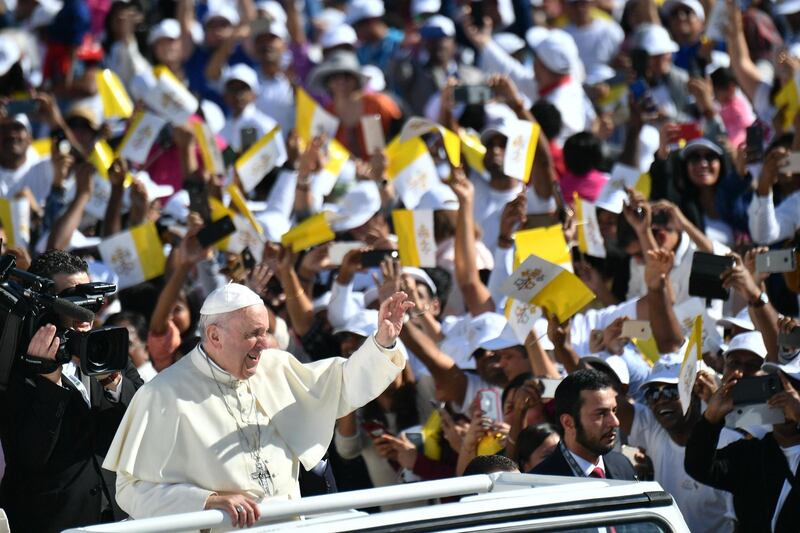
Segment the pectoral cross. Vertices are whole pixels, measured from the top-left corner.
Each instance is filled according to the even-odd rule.
[[[250,474],[250,478],[258,482],[258,483],[267,495],[273,495],[273,485],[272,476],[266,464],[263,460],[259,459],[256,462],[256,471]]]

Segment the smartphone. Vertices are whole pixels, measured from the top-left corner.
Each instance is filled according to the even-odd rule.
[[[380,422],[372,420],[374,421],[366,421],[361,424],[361,428],[372,438],[378,438],[385,434],[390,434],[386,427]]]
[[[479,403],[482,415],[484,417],[496,422],[502,420],[502,411],[500,394],[494,389],[482,389],[477,392],[479,399]]]
[[[75,161],[76,164],[83,161],[84,157],[70,142],[67,138],[63,130],[56,130],[52,137],[52,143],[56,145],[59,152],[63,155],[71,155]]]
[[[332,266],[340,266],[346,254],[352,250],[362,248],[366,246],[364,243],[357,241],[340,241],[331,243],[328,249],[328,255]]]
[[[382,151],[385,147],[385,140],[381,118],[379,114],[365,115],[360,119],[365,148],[367,154],[371,155],[378,151]]]
[[[492,98],[492,90],[486,85],[461,85],[454,88],[454,98],[457,103],[461,103],[465,105],[483,105]]]
[[[243,153],[247,151],[251,146],[257,142],[258,138],[258,134],[256,128],[252,127],[241,128],[240,133],[241,147],[240,152]]]
[[[228,236],[234,233],[236,229],[231,217],[226,215],[226,216],[212,223],[207,225],[198,232],[197,238],[202,247],[206,248],[214,244]]]
[[[424,442],[422,433],[418,432],[405,432],[405,436],[419,449],[423,448]]]
[[[744,428],[756,426],[769,426],[785,422],[783,409],[772,407],[764,403],[759,404],[745,405],[736,405],[732,411],[725,418],[725,426],[733,428]]]
[[[692,140],[698,138],[702,137],[703,132],[700,124],[693,122],[685,123],[678,124],[678,132],[677,137],[679,140],[683,140],[687,142]]]
[[[796,258],[795,249],[780,249],[756,255],[756,273],[779,273],[792,272],[796,270]]]
[[[708,299],[718,299],[727,300],[729,297],[729,291],[722,286],[721,274],[725,270],[734,266],[734,261],[733,257],[727,256],[722,256],[701,252],[695,252],[693,255],[689,281],[689,296],[696,296]]]
[[[234,165],[237,159],[237,155],[235,151],[230,147],[232,146],[227,146],[222,153],[223,160],[225,167],[230,167]]]
[[[650,120],[657,114],[658,110],[652,98],[649,86],[643,78],[639,78],[629,85],[629,90],[635,101],[641,106],[643,113],[643,118],[646,120]]]
[[[764,156],[764,149],[763,145],[764,139],[764,132],[763,127],[760,123],[756,123],[746,128],[746,159],[747,163],[756,163],[762,161]]]
[[[541,385],[541,390],[540,394],[542,399],[553,399],[555,396],[555,392],[562,379],[546,378],[539,378],[538,380]]]
[[[483,28],[483,21],[485,14],[484,4],[483,0],[471,0],[470,3],[471,19],[473,24],[478,28]]]
[[[789,333],[779,332],[778,337],[778,344],[782,347],[791,349],[795,349],[800,348],[800,327],[795,327]]]
[[[186,179],[183,185],[189,196],[189,208],[191,212],[197,212],[201,217],[205,223],[209,223],[211,220],[210,205],[209,207],[207,186],[205,182],[191,179]]]
[[[19,114],[24,114],[30,116],[38,112],[39,107],[37,101],[30,99],[13,99],[5,105],[8,116],[13,116]]]
[[[245,268],[245,269],[252,270],[256,266],[256,262],[254,257],[252,253],[249,248],[250,247],[246,247],[241,251],[242,262]]]
[[[399,252],[396,250],[372,250],[361,253],[361,265],[365,268],[380,266],[381,262],[386,258],[395,259],[399,259]]]
[[[621,337],[634,338],[641,340],[645,340],[652,337],[652,330],[649,321],[633,320],[628,320],[623,323]]]
[[[775,394],[783,390],[782,384],[777,374],[769,374],[767,375],[747,377],[740,378],[731,390],[731,395],[734,405],[739,405],[760,404],[764,403]]]

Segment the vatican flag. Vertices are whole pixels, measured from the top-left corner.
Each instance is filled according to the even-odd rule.
[[[451,165],[455,167],[459,166],[461,162],[461,140],[457,134],[441,125],[425,118],[419,117],[411,117],[404,125],[400,134],[400,142],[403,143],[413,138],[419,137],[427,133],[437,131],[441,136],[444,147]]]
[[[295,130],[300,141],[300,148],[304,149],[313,138],[324,134],[330,139],[334,138],[339,126],[339,119],[324,109],[302,88],[298,88],[296,94],[296,111]]]
[[[237,174],[245,192],[249,192],[255,188],[272,169],[285,163],[287,156],[286,148],[279,127],[276,127],[254,144],[236,160],[235,166]]]
[[[5,243],[9,246],[27,246],[30,242],[30,204],[27,198],[0,198],[0,222],[5,234]]]
[[[155,87],[145,92],[143,100],[154,112],[158,113],[175,125],[183,125],[188,121],[192,114],[197,111],[199,104],[197,99],[175,76],[168,68],[160,66],[153,69],[153,73],[156,80]]]
[[[510,122],[509,127],[504,159],[504,173],[508,176],[519,180],[525,183],[529,181],[535,153],[541,130],[539,123],[520,120]]]
[[[163,251],[163,246],[154,222],[148,222],[114,235],[100,242],[98,246],[102,261],[108,265],[119,277],[118,289],[123,289],[157,277],[164,273],[166,261]]]
[[[100,96],[103,108],[103,114],[105,118],[127,118],[131,116],[134,110],[134,106],[124,86],[116,74],[112,70],[104,69],[96,74],[96,81],[98,92]]]
[[[640,192],[646,198],[650,198],[652,187],[652,179],[649,172],[642,173],[636,168],[621,163],[617,163],[612,167],[610,181],[622,180],[625,187]]]
[[[193,126],[195,137],[197,140],[205,170],[214,175],[221,175],[225,173],[225,165],[221,150],[217,144],[215,136],[208,125],[203,122],[195,122]]]
[[[509,278],[505,280],[500,289],[502,293],[518,301],[531,303],[546,308],[550,313],[554,313],[561,324],[579,311],[595,298],[594,294],[577,276],[555,264],[534,255],[531,255],[517,268]]]
[[[702,358],[702,350],[701,352],[702,341],[703,321],[702,316],[697,316],[694,320],[690,336],[685,344],[678,384],[679,398],[684,416],[688,411],[692,398],[692,392],[696,379],[699,362]]]
[[[598,224],[595,205],[580,198],[578,194],[574,192],[574,199],[575,213],[577,225],[578,247],[581,252],[590,256],[601,258],[606,258],[606,251],[603,238]]]
[[[312,176],[312,191],[315,196],[324,197],[330,194],[335,186],[343,170],[345,164],[350,158],[351,154],[338,140],[332,139],[328,144],[326,157],[322,168]]]
[[[401,264],[405,266],[431,268],[436,267],[436,244],[434,236],[433,210],[392,210],[393,225],[398,238],[399,252]]]
[[[134,116],[128,126],[125,134],[116,151],[118,157],[122,157],[131,161],[139,165],[144,165],[147,161],[149,153],[160,132],[167,123],[164,119],[153,113],[142,111],[138,111]]]
[[[387,176],[392,182],[406,209],[415,209],[421,198],[439,179],[436,165],[424,141],[419,138],[413,138],[405,142],[400,142],[399,138],[395,138],[386,148],[387,164]]]
[[[335,234],[331,228],[329,220],[332,215],[328,212],[321,212],[306,219],[291,229],[282,236],[281,242],[283,246],[291,246],[293,252],[299,252],[318,245],[334,240]]]
[[[486,149],[482,144],[478,135],[463,130],[458,133],[461,141],[461,150],[465,159],[467,164],[476,171],[482,174],[486,172],[484,164],[484,158],[486,153]]]
[[[572,261],[570,251],[565,239],[562,227],[558,225],[519,231],[513,234],[515,245],[515,252],[513,266],[515,270],[524,260],[533,255],[555,264],[566,270],[572,272]]]
[[[226,189],[231,199],[231,204],[235,207],[239,214],[247,220],[255,232],[260,235],[264,234],[263,229],[247,205],[246,200],[239,187],[235,183],[231,183]]]

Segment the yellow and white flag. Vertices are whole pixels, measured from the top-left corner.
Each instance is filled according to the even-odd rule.
[[[599,228],[595,205],[580,198],[578,194],[574,192],[574,198],[575,214],[577,225],[578,247],[581,252],[590,256],[601,258],[606,258],[606,251],[603,238]]]
[[[721,336],[715,325],[715,321],[708,315],[704,299],[697,297],[692,297],[674,306],[674,311],[676,318],[681,325],[684,335],[690,335],[696,317],[702,317],[702,322],[703,326],[702,330],[701,347],[703,352],[712,351],[718,348],[723,341]]]
[[[513,265],[515,269],[526,259],[531,255],[535,255],[564,269],[572,273],[572,263],[570,251],[565,239],[562,227],[558,225],[518,231],[513,234],[515,245],[515,252]]]
[[[684,416],[690,407],[692,396],[692,392],[696,379],[699,361],[703,358],[701,353],[702,340],[703,320],[701,316],[697,316],[694,320],[690,336],[684,347],[684,351],[679,376],[678,388],[679,392],[679,397]]]
[[[486,149],[481,142],[479,136],[468,132],[464,130],[460,130],[459,135],[461,142],[461,150],[467,164],[476,171],[480,173],[485,173],[484,157],[486,153]]]
[[[102,259],[119,277],[118,289],[123,289],[157,277],[164,273],[166,261],[163,251],[163,247],[154,222],[148,222],[114,235],[100,242],[98,249]]]
[[[155,86],[144,94],[144,100],[151,110],[161,115],[175,125],[183,125],[188,121],[192,114],[197,111],[199,104],[197,99],[175,76],[167,67],[159,66],[152,70],[156,80]]]
[[[610,181],[622,180],[625,187],[640,192],[644,197],[649,199],[652,187],[652,179],[649,172],[642,172],[635,168],[621,163],[616,163],[612,168]]]
[[[595,298],[594,294],[577,276],[555,264],[534,255],[530,255],[501,286],[501,292],[518,301],[531,303],[545,308],[551,313],[555,313],[560,323],[565,321],[583,308]]]
[[[42,138],[32,141],[31,146],[39,157],[50,157],[52,148],[52,139],[48,137]]]
[[[387,164],[387,176],[392,182],[406,209],[415,209],[421,198],[439,179],[436,165],[424,141],[419,138],[413,138],[405,142],[400,142],[399,138],[395,138],[386,148]]]
[[[321,106],[302,88],[298,88],[295,96],[296,108],[295,130],[298,136],[300,143],[300,148],[304,149],[313,138],[324,134],[330,139],[334,138],[339,126],[339,119],[327,111]]]
[[[404,143],[413,138],[419,137],[427,133],[435,131],[439,132],[442,138],[443,144],[449,160],[452,166],[456,167],[460,165],[461,161],[461,140],[457,134],[441,125],[425,118],[419,117],[411,117],[404,125],[400,133],[400,142]]]
[[[20,198],[0,198],[0,223],[4,231],[6,240],[5,243],[9,246],[27,246],[30,242],[30,204],[27,198],[22,197]]]
[[[293,252],[299,252],[318,245],[331,241],[335,238],[335,234],[331,228],[330,223],[331,213],[327,212],[321,212],[306,219],[283,235],[280,242],[285,246],[291,246]]]
[[[350,153],[337,139],[332,139],[328,144],[327,149],[327,153],[323,167],[311,177],[312,189],[315,196],[325,197],[332,192],[343,170],[344,166],[350,158]]]
[[[430,268],[436,267],[436,245],[434,234],[433,210],[392,210],[392,216],[393,222],[398,241],[400,260],[403,266]]]
[[[504,163],[504,174],[515,179],[528,183],[541,129],[538,123],[521,120],[511,121],[508,127],[508,136],[505,150]]]
[[[103,108],[103,116],[106,118],[129,118],[132,114],[135,107],[124,86],[116,74],[112,70],[104,69],[96,74],[96,81],[98,92],[100,96]]]
[[[167,123],[164,119],[153,113],[142,111],[138,111],[134,116],[127,128],[126,132],[117,149],[117,155],[140,165],[145,165],[149,153],[160,132]]]
[[[225,173],[225,166],[223,157],[218,145],[214,134],[206,123],[202,122],[195,122],[193,125],[194,132],[199,146],[205,170],[214,175],[221,175]]]
[[[774,108],[782,112],[783,124],[783,129],[789,129],[793,122],[795,116],[800,108],[800,91],[798,91],[798,81],[797,77],[793,77],[783,85],[774,98]]]
[[[532,331],[537,320],[543,318],[543,313],[540,307],[534,304],[520,301],[513,299],[509,299],[505,314],[509,325],[514,333],[520,344],[524,344],[530,332]]]
[[[286,148],[279,128],[277,126],[254,144],[236,160],[235,166],[237,174],[245,192],[249,192],[255,188],[272,169],[285,163],[287,156]]]

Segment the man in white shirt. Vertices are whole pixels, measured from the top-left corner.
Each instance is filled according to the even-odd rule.
[[[284,71],[284,61],[289,35],[286,26],[273,22],[267,25],[254,25],[252,37],[255,56],[259,63],[259,67],[257,71],[259,85],[256,103],[258,110],[275,119],[280,126],[284,137],[294,128],[295,115],[294,89]]]
[[[275,120],[258,109],[255,104],[256,95],[259,90],[258,78],[254,70],[248,66],[240,63],[232,66],[224,72],[222,80],[225,101],[231,110],[232,116],[228,118],[223,129],[220,133],[235,152],[240,153],[244,151],[272,130],[278,124]]]
[[[600,66],[609,65],[615,57],[624,38],[624,33],[620,26],[612,19],[598,16],[592,12],[595,5],[595,0],[567,0],[566,5],[566,12],[569,22],[564,29],[574,40],[585,69],[588,75],[598,70]]]
[[[46,200],[53,178],[52,166],[49,158],[41,160],[31,146],[31,126],[27,116],[22,114],[4,118],[0,124],[0,197],[11,198],[23,191],[26,187],[30,189],[37,202],[43,206]]]
[[[781,169],[788,161],[788,154],[785,149],[777,148],[768,153],[759,178],[758,184],[747,211],[750,233],[753,239],[757,243],[766,245],[792,237],[800,227],[800,191],[796,191],[785,198],[776,208],[773,199],[773,187],[780,177],[782,181],[786,179],[798,179],[797,176],[789,177]]]

